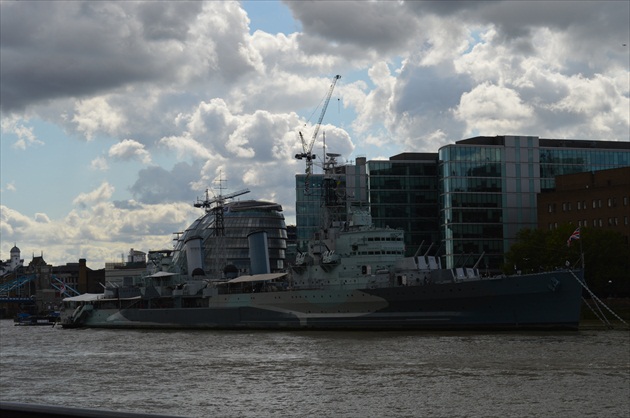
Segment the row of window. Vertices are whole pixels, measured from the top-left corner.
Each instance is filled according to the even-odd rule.
[[[256,228],[265,229],[282,230],[281,220],[277,218],[224,218],[224,227],[226,231],[226,235],[228,229],[246,228]],[[214,223],[207,227],[211,229],[215,228],[214,227]]]
[[[445,197],[445,207],[475,207],[480,208],[484,207],[489,208],[498,208],[502,207],[503,194],[497,193],[488,193],[484,194],[480,193],[456,193],[454,194],[447,194]]]
[[[500,209],[482,209],[473,208],[469,209],[465,209],[453,210],[451,213],[451,218],[448,222],[457,223],[498,223],[502,222],[503,211]]]
[[[458,163],[451,162],[449,163],[443,163],[440,168],[442,177],[445,178],[452,176],[461,177],[502,177],[502,164],[498,162],[497,163],[487,162],[483,163],[457,162]]]
[[[453,191],[458,192],[501,192],[503,183],[501,178],[452,178],[443,183],[443,192],[449,192]]]
[[[231,250],[232,249],[236,250],[247,249],[249,248],[249,242],[247,236],[228,236],[220,238],[212,237],[208,238],[204,243],[204,246],[208,249],[219,246],[223,249]],[[278,234],[269,234],[267,241],[269,249],[282,249],[286,248],[286,237],[278,236]]]
[[[569,149],[547,148],[539,148],[539,160],[541,164],[582,165],[594,166],[595,165],[604,165],[619,166],[630,165],[630,156],[627,151],[606,150],[596,151],[584,149]],[[472,162],[501,161],[503,148],[495,147],[471,147],[459,146],[457,147],[449,146],[439,150],[439,159],[442,161],[468,161]]]
[[[602,227],[607,226],[611,227],[615,226],[619,226],[620,222],[618,217],[609,217],[606,224],[606,220],[601,218],[595,218],[590,221],[585,219],[583,220],[578,220],[577,224],[581,227],[586,227],[590,226],[595,227]],[[549,222],[548,227],[550,230],[558,228],[558,222],[550,223]],[[629,226],[629,220],[628,216],[624,216],[622,221],[625,226]]]
[[[394,204],[386,205],[373,205],[371,208],[371,212],[373,219],[380,218],[433,218],[437,217],[437,203],[429,203],[431,204],[419,205],[398,205]]]
[[[610,197],[606,200],[602,201],[602,199],[592,199],[591,205],[593,209],[602,208],[604,204],[607,204],[607,207],[612,208],[617,206],[617,197]],[[585,200],[575,202],[577,210],[586,210],[589,206]],[[573,206],[571,202],[562,202],[562,211],[565,212],[571,211]],[[556,203],[549,203],[548,206],[548,213],[556,213]],[[623,196],[623,206],[628,206],[630,199],[628,196]]]
[[[436,191],[417,193],[408,193],[401,191],[394,191],[378,192],[370,191],[370,202],[372,205],[381,204],[399,204],[401,203],[406,205],[421,204],[428,204],[437,205],[438,199],[438,195]]]
[[[403,241],[403,237],[402,236],[386,237],[378,236],[376,237],[368,237],[367,240],[368,242],[383,241]]]
[[[501,178],[503,173],[501,163],[443,163],[441,167],[441,174],[443,178],[454,177],[464,177],[463,183],[451,186],[459,188],[466,188],[470,177]],[[553,189],[555,184],[555,176],[562,175],[580,173],[594,169],[596,166],[583,165],[562,165],[540,164],[539,172],[539,176],[541,180],[541,185],[543,189]],[[597,166],[597,169],[617,168],[617,166]],[[494,181],[494,187],[498,187],[498,181]],[[454,180],[448,179],[451,183]]]
[[[630,165],[630,154],[626,151],[618,151],[606,150],[596,151],[584,149],[548,149],[540,148],[540,163],[573,164],[585,164],[590,166],[597,165],[604,165],[621,166]]]
[[[498,162],[502,160],[502,148],[494,147],[462,146],[447,146],[439,150],[439,159],[442,161],[475,161],[479,162],[494,161]]]
[[[416,175],[421,176],[437,176],[437,167],[434,162],[424,163],[398,163],[374,161],[369,161],[368,166],[369,176],[385,175],[408,176],[412,176]]]
[[[369,189],[372,190],[384,189],[407,190],[433,190],[437,189],[437,177],[399,177],[369,176]]]
[[[405,252],[399,251],[361,251],[359,252],[351,252],[350,254],[354,256],[359,255],[398,255],[403,256]]]
[[[473,224],[456,224],[454,225],[449,225],[450,233],[446,235],[457,240],[457,238],[464,239],[494,238],[503,238],[503,224],[481,224],[477,225]]]
[[[590,167],[584,164],[578,165],[568,165],[550,164],[546,164],[540,163],[540,177],[549,179],[555,182],[555,176],[562,175],[579,173],[591,170]]]

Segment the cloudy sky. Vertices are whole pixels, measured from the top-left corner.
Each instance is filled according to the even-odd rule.
[[[91,268],[102,268],[107,261],[117,261],[132,248],[145,251],[172,247],[172,233],[186,228],[201,213],[191,205],[208,187],[212,193],[251,189],[244,198],[264,199],[282,203],[288,223],[294,222],[294,175],[305,169],[293,156],[302,150],[298,132],[310,139],[333,76],[340,74],[314,148],[320,150],[323,131],[329,148],[350,162],[359,155],[375,160],[403,152],[435,152],[443,145],[476,135],[531,135],[540,137],[629,141],[630,132],[629,77],[629,1],[438,1],[328,2],[74,1],[0,1],[1,225],[0,259],[7,260],[11,246],[18,244],[26,263],[43,252],[46,261],[56,266],[86,258]]]

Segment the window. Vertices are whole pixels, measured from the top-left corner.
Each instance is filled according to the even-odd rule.
[[[612,198],[608,198],[608,207],[612,207]]]
[[[581,210],[581,203],[579,200],[577,203],[577,210]]]
[[[593,200],[592,203],[592,208],[596,208],[596,200]]]

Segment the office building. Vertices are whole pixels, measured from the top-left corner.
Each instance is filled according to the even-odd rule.
[[[201,269],[200,273],[214,279],[225,275],[250,274],[249,234],[264,230],[267,235],[269,266],[271,272],[283,271],[285,265],[285,255],[287,235],[286,227],[281,205],[272,202],[248,200],[246,201],[235,201],[209,209],[183,232],[176,239],[172,262],[177,271],[195,275],[195,268]]]
[[[557,229],[559,225],[570,224],[576,227],[606,229],[620,232],[625,238],[626,243],[630,243],[630,166],[621,168],[580,173],[557,176],[555,182],[555,191],[541,193],[538,197],[538,228],[543,229]]]
[[[379,227],[388,227],[406,230],[405,241],[407,255],[413,255],[422,244],[421,252],[429,251],[435,255],[439,250],[440,241],[438,215],[438,196],[437,153],[403,153],[389,158],[389,160],[370,160],[367,164],[370,209],[374,224]],[[434,244],[433,248],[429,249],[430,245]]]
[[[439,148],[440,205],[440,224],[444,250],[444,265],[448,267],[468,265],[480,260],[479,267],[498,272],[503,262],[503,254],[507,252],[517,233],[521,228],[537,228],[537,196],[540,191],[554,190],[556,175],[603,170],[618,167],[630,166],[630,142],[546,139],[530,136],[498,136],[494,137],[476,137]]]
[[[347,222],[346,216],[348,206],[368,208],[369,204],[366,164],[366,159],[362,157],[357,158],[354,164],[347,164],[337,165],[337,154],[327,154],[326,167],[329,171],[329,175],[319,174],[296,174],[296,243],[298,251],[304,251],[307,240],[311,239],[321,226],[335,222]],[[327,204],[334,219],[324,219],[325,212],[320,209]]]

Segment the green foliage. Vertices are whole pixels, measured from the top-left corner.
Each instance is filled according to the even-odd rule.
[[[514,273],[514,266],[524,273],[552,270],[564,266],[568,260],[572,268],[581,268],[581,250],[584,254],[585,278],[590,288],[597,294],[601,296],[615,295],[620,296],[630,296],[630,248],[623,235],[615,231],[604,229],[581,228],[581,239],[572,241],[569,247],[566,242],[576,228],[567,224],[554,230],[524,229],[517,234],[517,240],[506,254],[506,263],[503,269],[505,273]]]

